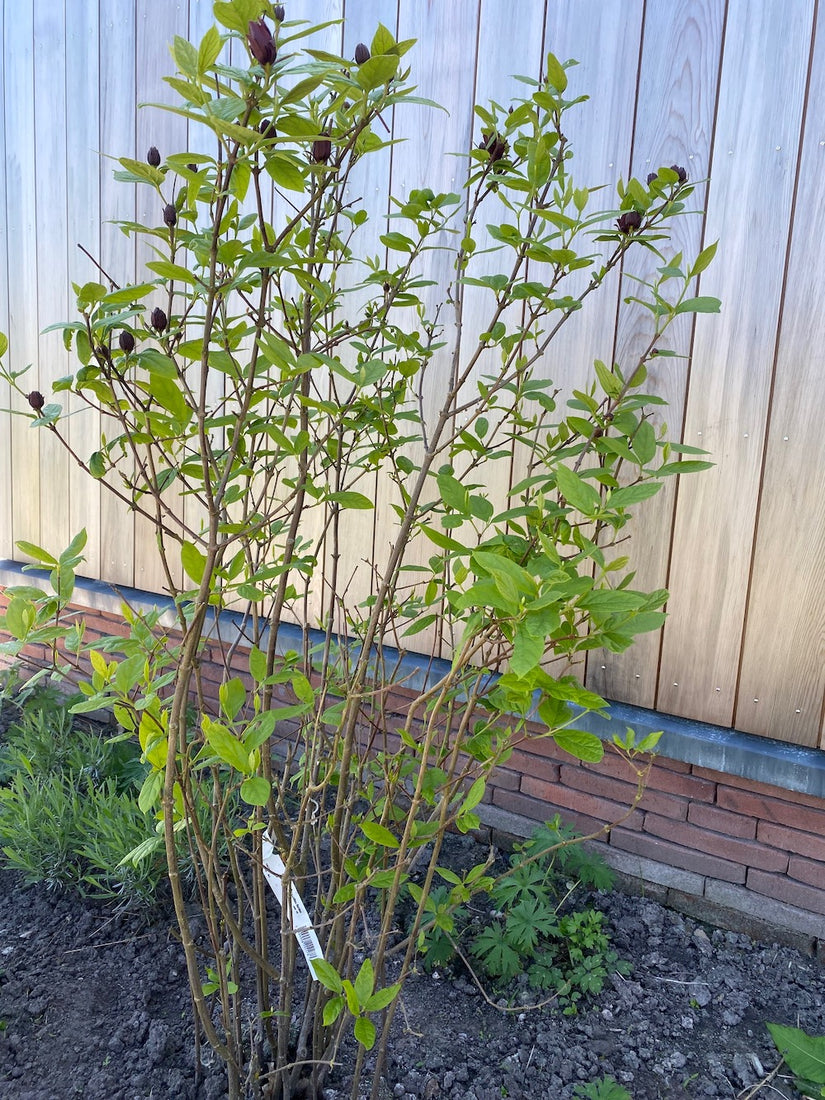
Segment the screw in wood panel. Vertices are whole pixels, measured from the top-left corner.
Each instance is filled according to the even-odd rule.
[[[796,708],[795,711],[796,715],[797,714],[801,713],[801,708]]]
[[[674,682],[672,686],[675,688],[676,688],[679,686],[677,682]]]
[[[759,701],[759,699],[758,698],[754,698],[753,701],[754,703],[758,703]]]

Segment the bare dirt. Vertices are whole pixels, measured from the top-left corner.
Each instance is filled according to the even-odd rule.
[[[501,1012],[487,1002],[465,974],[417,974],[405,989],[387,1077],[386,1096],[412,1100],[536,1100],[574,1097],[576,1085],[610,1074],[638,1100],[745,1096],[780,1063],[765,1028],[766,1020],[799,1026],[814,1034],[825,1034],[825,970],[817,961],[783,946],[754,943],[745,936],[704,927],[651,901],[611,892],[594,898],[608,916],[615,949],[634,967],[628,977],[614,976],[602,994],[574,1017],[552,1010]],[[7,1100],[216,1100],[226,1094],[222,1072],[204,1049],[202,1070],[195,1072],[195,1045],[184,964],[169,911],[122,913],[68,893],[54,894],[40,886],[22,887],[15,873],[0,872],[0,1097]],[[797,1096],[784,1066],[760,1092],[760,1099]],[[345,1064],[325,1087],[325,1100],[348,1098]],[[532,1000],[527,989],[514,994]]]

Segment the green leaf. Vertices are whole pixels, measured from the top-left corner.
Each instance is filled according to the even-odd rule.
[[[144,813],[149,813],[155,805],[159,797],[163,783],[163,772],[159,770],[154,770],[147,775],[142,786],[138,796],[138,807]]]
[[[198,50],[197,61],[198,76],[202,76],[212,67],[221,52],[222,46],[221,36],[216,27],[212,26],[208,29],[201,42]]]
[[[270,791],[270,784],[266,779],[260,776],[255,776],[247,779],[241,784],[240,791],[240,795],[243,801],[252,806],[265,806],[268,802]]]
[[[567,467],[560,465],[556,468],[556,477],[557,487],[569,505],[587,516],[599,510],[601,506],[601,500],[600,495],[596,489]]]
[[[366,821],[361,824],[361,831],[372,841],[384,847],[395,849],[401,847],[398,839],[385,827],[374,821]]]
[[[197,278],[186,268],[166,260],[154,260],[146,263],[146,267],[153,271],[165,279],[183,282],[193,286],[197,284]]]
[[[690,271],[690,276],[695,277],[706,269],[714,259],[717,250],[718,240],[701,251]]]
[[[767,1027],[776,1046],[795,1075],[810,1081],[825,1085],[825,1036],[812,1036],[800,1029],[776,1024],[768,1023]]]
[[[714,297],[704,296],[684,300],[677,305],[674,312],[676,315],[686,313],[719,313],[721,306],[720,300]]]
[[[266,656],[257,646],[253,646],[250,651],[249,658],[249,667],[251,676],[257,683],[261,683],[266,677],[267,673],[267,660]]]
[[[306,176],[304,171],[293,158],[286,154],[276,152],[267,157],[265,164],[266,171],[278,186],[290,191],[303,192],[306,186]]]
[[[699,472],[713,467],[715,463],[701,460],[685,460],[676,462],[664,464],[655,471],[658,476],[680,475],[684,473],[690,473]]]
[[[8,347],[8,339],[4,333],[0,332],[0,357],[5,354]]]
[[[250,771],[249,754],[243,744],[235,738],[225,726],[204,715],[202,721],[202,725],[204,736],[209,746],[213,749],[217,756],[232,767],[244,774]]]
[[[172,359],[155,349],[150,348],[141,352],[138,357],[140,364],[151,374],[160,376],[165,378],[176,379],[178,375],[177,369]]]
[[[103,453],[99,451],[94,451],[90,457],[88,465],[91,476],[97,479],[104,477],[106,472],[106,467]]]
[[[206,556],[200,551],[190,542],[184,541],[181,547],[181,560],[183,568],[186,574],[195,584],[199,585],[202,580],[206,563]]]
[[[468,493],[464,486],[454,477],[449,474],[443,473],[437,475],[437,482],[442,499],[447,506],[465,516],[468,511]]]
[[[553,732],[552,736],[559,748],[569,753],[581,761],[599,762],[604,754],[604,747],[599,737],[589,732],[576,730],[559,730]]]
[[[401,987],[401,983],[396,983],[375,992],[368,1000],[365,1005],[365,1011],[370,1012],[375,1012],[380,1011],[387,1007],[395,998],[400,991]]]
[[[34,607],[29,601],[19,598],[15,598],[10,601],[5,614],[2,618],[4,628],[20,641],[25,640],[29,632],[36,622],[36,612]]]
[[[397,55],[389,54],[381,54],[371,57],[358,67],[354,75],[357,82],[362,89],[367,92],[383,86],[393,79],[398,69],[400,59]]]
[[[58,564],[57,560],[53,556],[43,549],[29,542],[22,540],[17,540],[15,544],[21,551],[36,560],[48,565],[53,566]]]
[[[354,1027],[354,1034],[357,1041],[367,1050],[371,1050],[374,1045],[376,1038],[376,1029],[374,1024],[367,1017],[358,1017],[355,1022]]]
[[[654,427],[649,420],[642,420],[632,439],[632,450],[637,457],[641,465],[646,465],[652,460],[656,453],[656,435]]]
[[[337,996],[330,999],[324,1007],[323,1016],[323,1022],[324,1026],[328,1026],[334,1022],[340,1015],[344,1007],[344,1001],[341,996]]]
[[[358,1000],[359,1006],[364,1007],[366,1003],[372,994],[374,987],[374,971],[370,958],[365,958],[360,968],[354,984],[355,992]]]
[[[474,782],[470,788],[462,804],[461,809],[462,813],[472,811],[481,801],[484,796],[486,788],[486,780],[480,776]]]
[[[566,74],[564,69],[554,54],[548,52],[547,59],[547,79],[550,84],[557,92],[562,93],[566,90],[568,82]]]
[[[642,482],[612,492],[607,501],[607,506],[611,508],[625,507],[640,502],[657,494],[662,487],[660,482]]]
[[[235,677],[219,685],[219,697],[221,708],[231,721],[235,718],[246,702],[246,691],[242,679]]]
[[[393,35],[383,23],[380,22],[371,42],[370,51],[373,56],[385,54],[396,49],[396,42]]]
[[[374,503],[367,497],[360,493],[352,491],[343,491],[330,494],[328,499],[343,508],[350,509],[370,510],[374,508]]]
[[[594,369],[600,384],[605,393],[609,396],[618,396],[621,392],[622,388],[622,384],[618,377],[609,370],[601,360],[594,360]]]
[[[313,959],[311,964],[317,978],[325,988],[335,993],[340,993],[343,988],[342,980],[336,970],[330,963],[323,959]]]
[[[196,79],[198,75],[198,53],[193,45],[186,39],[176,35],[170,48],[176,64],[181,72],[192,79]]]

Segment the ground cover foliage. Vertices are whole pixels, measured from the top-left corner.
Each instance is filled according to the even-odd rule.
[[[14,653],[31,641],[50,644],[58,671],[85,653],[94,670],[75,713],[111,707],[126,739],[137,738],[146,770],[136,807],[157,819],[157,830],[132,851],[135,865],[164,853],[199,1029],[226,1066],[229,1097],[317,1095],[344,1042],[356,1039],[351,1095],[360,1096],[366,1066],[378,1097],[398,995],[437,920],[432,889],[447,882],[450,918],[475,895],[497,889],[487,861],[477,862],[453,882],[439,860],[446,831],[471,832],[490,776],[520,740],[547,736],[581,759],[599,760],[604,746],[576,723],[605,702],[561,670],[573,655],[599,646],[619,651],[662,623],[666,592],[638,592],[616,547],[635,509],[672,476],[705,468],[652,417],[662,400],[644,391],[649,360],[667,355],[662,336],[677,315],[717,311],[716,299],[692,296],[696,278],[713,259],[715,244],[691,261],[664,253],[672,220],[685,212],[692,186],[678,165],[618,185],[614,209],[575,175],[564,119],[579,100],[565,98],[569,65],[548,54],[543,75],[511,106],[477,106],[478,141],[464,156],[465,184],[458,194],[419,189],[391,199],[377,257],[364,248],[371,216],[358,196],[365,164],[391,142],[393,112],[420,108],[406,63],[412,42],[397,42],[383,25],[352,59],[302,47],[313,30],[264,0],[215,3],[216,24],[199,43],[173,42],[175,112],[212,132],[214,154],[149,149],[145,161],[120,159],[119,179],[155,190],[157,221],[121,227],[155,251],[138,285],[112,271],[76,289],[78,318],[61,326],[78,363],[51,400],[29,391],[32,424],[69,444],[61,393],[96,409],[104,429],[93,451],[73,459],[153,527],[176,623],[122,606],[130,635],[86,644],[82,620],[67,611],[86,539],[81,531],[64,551],[19,544],[49,575],[52,593],[18,585],[3,620]],[[656,277],[633,300],[649,310],[650,337],[638,359],[624,365],[596,362],[587,385],[565,393],[541,370],[555,335],[620,267],[628,250],[646,248],[661,258]],[[384,548],[376,538],[359,579],[346,557],[378,495],[395,522]],[[415,646],[438,647],[447,659],[411,690],[402,653]],[[217,707],[212,705],[202,665],[207,639],[225,669]],[[463,305],[469,292],[484,294],[488,317],[476,332],[463,327]],[[428,265],[447,248],[454,258],[450,286],[431,291]],[[615,744],[643,785],[642,746],[629,733]],[[506,500],[487,492],[491,467],[516,471]],[[191,877],[207,934],[196,943],[184,879]],[[297,645],[285,643],[278,627],[293,620],[306,624]],[[224,63],[229,39],[246,51],[247,66]],[[231,609],[239,635],[225,638],[216,615]],[[6,370],[3,377],[22,394],[26,376]]]

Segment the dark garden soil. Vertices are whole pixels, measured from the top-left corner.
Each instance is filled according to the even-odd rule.
[[[405,990],[387,1078],[386,1097],[485,1100],[573,1097],[575,1085],[610,1073],[638,1100],[744,1096],[779,1063],[765,1028],[765,1020],[800,1026],[810,1033],[825,1034],[825,968],[791,949],[708,928],[647,900],[606,893],[594,899],[608,917],[616,950],[634,966],[628,978],[615,975],[600,996],[572,1018],[553,1010],[503,1013],[486,1003],[466,976],[417,974]],[[0,871],[0,1097],[4,1100],[214,1100],[226,1094],[220,1067],[208,1063],[196,1081],[193,1032],[184,964],[169,912],[120,913],[70,894],[54,894],[39,886],[22,887],[15,874]],[[760,1099],[797,1096],[784,1067],[759,1093]],[[325,1090],[325,1100],[348,1097],[345,1065]]]

